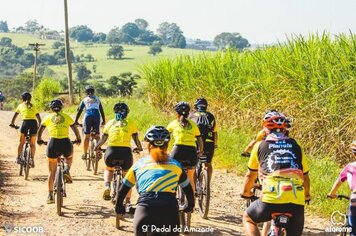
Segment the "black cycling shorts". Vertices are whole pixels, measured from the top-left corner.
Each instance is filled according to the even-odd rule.
[[[37,121],[35,120],[30,119],[32,120],[23,120],[23,122],[21,126],[20,131],[21,133],[26,135],[28,130],[30,130],[30,135],[32,136],[37,134],[37,128],[38,130]]]
[[[205,142],[204,145],[204,155],[206,155],[207,159],[207,163],[211,163],[214,155],[215,146],[214,142]]]
[[[159,235],[155,229],[164,227],[167,231],[171,231],[164,235],[176,236],[174,235],[179,235],[179,232],[173,230],[179,228],[179,220],[178,209],[177,204],[173,204],[170,206],[147,206],[137,205],[135,212],[133,223],[134,230],[134,234],[140,236],[145,235],[153,229],[152,235]]]
[[[105,158],[104,156],[105,164],[109,167],[115,167],[116,164],[115,163],[116,160],[122,160],[123,162],[122,166],[120,167],[124,170],[128,170],[133,164],[133,157],[132,152],[130,147],[122,147],[108,146],[105,152]]]
[[[302,235],[304,224],[304,206],[295,204],[277,204],[265,203],[258,199],[248,207],[247,212],[248,216],[256,223],[264,222],[272,220],[272,213],[288,213],[292,214],[288,227],[286,228],[287,232],[286,232],[288,236],[298,236]]]
[[[62,155],[67,158],[68,157],[70,157],[73,153],[73,147],[72,143],[69,138],[65,138],[61,139],[51,138],[48,143],[47,146],[47,151],[46,151],[48,159],[49,158],[57,158],[61,155]]]
[[[90,116],[86,116],[84,119],[83,126],[83,130],[84,134],[90,134],[91,129],[96,130],[96,133],[99,134],[100,132],[100,116],[96,116],[92,115]]]
[[[171,151],[170,153],[170,157],[177,160],[183,167],[194,167],[197,163],[198,160],[197,155],[197,151],[195,146],[177,145],[175,145]]]

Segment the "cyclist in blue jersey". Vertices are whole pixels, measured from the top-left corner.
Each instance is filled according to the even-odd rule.
[[[99,140],[100,136],[99,137],[100,132],[100,114],[102,118],[102,123],[101,125],[105,125],[105,116],[102,105],[98,97],[94,95],[95,90],[93,86],[89,85],[85,89],[87,95],[81,102],[78,108],[78,111],[75,120],[75,124],[78,124],[78,120],[82,113],[85,108],[85,112],[83,120],[83,131],[85,135],[84,144],[83,146],[84,150],[84,154],[82,155],[82,159],[86,159],[88,155],[88,149],[90,137],[90,132],[93,128],[96,132],[96,139]]]

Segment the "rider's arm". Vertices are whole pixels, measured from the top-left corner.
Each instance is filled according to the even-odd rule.
[[[179,179],[179,183],[181,187],[182,187],[185,194],[187,198],[188,202],[188,208],[190,208],[189,211],[193,210],[195,205],[193,189],[192,188],[188,178],[185,172],[186,171],[182,171],[182,172]]]
[[[262,140],[263,140],[263,139],[265,135],[265,133],[262,129],[257,135],[248,145],[243,152],[246,153],[250,153],[256,143]]]
[[[106,142],[108,138],[108,134],[106,134],[104,133],[101,138],[98,142],[95,148],[95,150],[97,150]]]
[[[214,147],[217,148],[218,146],[218,133],[216,132],[214,132]]]
[[[243,196],[249,197],[253,195],[253,193],[251,191],[258,176],[258,171],[254,171],[249,169],[246,174],[245,177],[243,187],[242,197]]]
[[[139,142],[138,133],[134,133],[133,135],[132,133],[132,137],[136,145],[138,150],[140,151],[144,151],[143,150],[140,140]]]
[[[82,101],[79,106],[77,112],[77,114],[75,119],[75,123],[78,123],[78,120],[81,115],[82,112],[85,107],[84,102]]]
[[[304,190],[305,200],[310,200],[310,181],[309,174],[304,174]]]
[[[44,130],[46,127],[47,126],[45,126],[42,124],[41,124],[38,131],[37,138],[37,142],[42,141],[42,134]]]
[[[103,126],[106,122],[105,121],[105,116],[103,108],[101,103],[100,102],[99,109],[100,113],[103,121],[102,120],[102,124]]]
[[[11,126],[12,124],[13,126],[16,119],[19,114],[18,112],[15,112],[11,122]]]
[[[337,197],[337,194],[336,193],[339,188],[342,184],[343,183],[340,178],[339,176],[334,183],[329,193],[328,192],[328,196],[333,198]]]
[[[79,143],[81,140],[80,133],[79,132],[76,125],[74,124],[70,126],[76,136],[76,139]]]
[[[202,154],[204,150],[204,145],[203,140],[201,136],[197,136],[196,138],[198,142],[199,153]]]
[[[39,124],[41,124],[41,118],[39,113],[37,113],[36,116],[38,123]]]

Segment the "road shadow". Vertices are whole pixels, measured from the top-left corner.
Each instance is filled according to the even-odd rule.
[[[81,176],[72,176],[73,182],[89,181],[104,181],[104,178],[100,176],[93,175],[89,176],[87,175],[83,176],[83,175]]]
[[[115,216],[114,211],[110,208],[104,206],[92,205],[89,204],[85,205],[81,205],[75,204],[77,205],[64,205],[62,211],[63,217],[69,218],[73,218],[94,219],[104,219],[108,218],[113,217]]]

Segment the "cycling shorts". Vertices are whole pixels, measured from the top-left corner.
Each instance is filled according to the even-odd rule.
[[[32,136],[37,134],[37,128],[38,130],[37,121],[35,120],[23,120],[23,122],[21,126],[20,131],[21,133],[26,135],[28,130],[30,130],[30,135]]]
[[[214,155],[215,146],[214,142],[205,142],[204,145],[204,155],[206,155],[207,159],[207,163],[211,163]]]
[[[175,159],[184,167],[194,167],[197,163],[198,160],[197,155],[197,151],[195,146],[177,145],[175,145],[172,150],[171,149],[170,156],[174,159]]]
[[[252,202],[250,206],[248,207],[247,212],[248,216],[256,223],[264,222],[272,220],[272,213],[288,213],[293,214],[286,229],[287,236],[298,236],[302,235],[304,224],[304,205],[290,204],[291,203],[285,204],[277,204],[265,203],[258,199],[256,201]]]
[[[139,236],[144,235],[148,235],[146,234],[156,227],[157,229],[163,227],[167,229],[171,228],[171,232],[167,232],[167,235],[179,235],[179,232],[174,232],[173,229],[177,229],[179,226],[179,219],[177,203],[172,202],[171,206],[158,207],[137,205],[134,216],[133,224],[134,230],[134,234]],[[148,231],[145,232],[146,226],[147,226]],[[152,234],[155,235],[157,234]]]
[[[133,164],[133,157],[132,153],[131,148],[127,147],[122,147],[108,146],[105,152],[104,160],[107,167],[111,167],[111,168],[115,167],[115,161],[117,160],[121,160],[123,161],[123,165],[122,163],[121,168],[124,170],[128,170]]]
[[[47,145],[47,149],[46,153],[48,158],[57,158],[61,155],[62,155],[66,158],[72,156],[73,152],[73,147],[72,143],[69,138],[65,138],[61,139],[51,138],[48,143]]]
[[[90,115],[92,116],[85,116],[83,124],[83,130],[84,134],[90,134],[91,129],[96,130],[96,134],[99,134],[100,132],[100,116]]]

